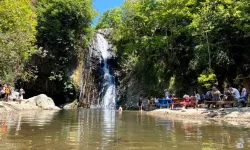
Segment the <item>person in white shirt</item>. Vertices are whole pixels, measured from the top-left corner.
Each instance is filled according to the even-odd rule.
[[[237,101],[240,97],[240,93],[236,88],[230,87],[230,90],[235,99],[237,99]]]
[[[19,103],[21,103],[23,99],[23,94],[24,96],[25,92],[22,88],[19,90]]]

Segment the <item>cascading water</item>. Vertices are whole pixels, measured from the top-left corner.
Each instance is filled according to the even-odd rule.
[[[97,48],[101,53],[103,61],[103,69],[102,67],[103,73],[102,85],[101,96],[101,105],[99,105],[103,108],[113,109],[115,108],[116,90],[115,84],[115,80],[114,76],[110,73],[110,66],[107,62],[107,60],[111,58],[112,56],[109,50],[109,46],[108,42],[104,37],[102,34],[97,33],[97,44]]]

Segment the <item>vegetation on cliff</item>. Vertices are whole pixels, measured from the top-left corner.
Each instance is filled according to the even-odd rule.
[[[249,63],[250,34],[249,17],[250,1],[246,0],[241,0],[237,1],[233,0],[171,0],[166,1],[160,0],[146,0],[142,1],[126,1],[119,12],[119,15],[108,12],[101,19],[98,28],[106,21],[106,24],[115,29],[114,39],[116,42],[118,58],[123,71],[128,75],[134,75],[144,88],[143,91],[149,95],[154,95],[162,93],[163,89],[170,87],[173,92],[180,95],[188,91],[192,87],[209,88],[208,84],[218,84],[221,88],[225,84],[237,84],[238,81],[242,82],[249,88],[250,61]],[[122,20],[122,22],[114,23],[110,23],[110,20]]]
[[[92,7],[92,0],[40,0],[35,4],[37,13],[37,19],[38,23],[37,28],[37,40],[36,45],[40,48],[42,55],[37,55],[33,57],[32,61],[33,65],[37,66],[37,79],[29,83],[30,90],[32,89],[39,93],[45,93],[51,96],[57,100],[60,99],[60,101],[63,99],[69,100],[70,99],[75,99],[77,90],[70,77],[77,66],[78,62],[78,57],[82,52],[87,40],[90,28],[90,24],[95,14]]]
[[[24,66],[31,56],[37,51],[34,43],[36,40],[35,36],[36,32],[35,28],[37,24],[36,15],[29,1],[25,0],[1,0],[0,3],[0,81],[11,84],[13,83],[16,77],[21,77],[24,79],[29,79],[29,72],[24,71]]]
[[[77,90],[70,77],[77,66],[79,64],[78,59],[83,54],[83,50],[87,45],[92,32],[91,23],[96,13],[92,6],[92,0],[39,0],[35,1],[23,0],[1,0],[0,5],[0,78],[5,83],[21,83],[25,82],[26,95],[32,96],[37,94],[44,93],[57,100],[61,100],[61,104],[65,99],[75,99]]]

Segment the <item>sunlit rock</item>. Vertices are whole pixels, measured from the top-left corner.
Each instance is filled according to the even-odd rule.
[[[60,109],[56,106],[55,105],[55,104],[53,100],[49,97],[48,97],[44,94],[40,94],[40,95],[32,97],[23,101],[25,102],[23,103],[35,106],[37,106],[42,109],[45,110],[55,110]]]

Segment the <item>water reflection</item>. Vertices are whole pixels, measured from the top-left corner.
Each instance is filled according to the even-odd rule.
[[[190,143],[186,145],[185,149],[190,149],[187,147],[192,146],[196,148],[194,149],[237,149],[235,148],[242,149],[249,149],[250,147],[249,129],[242,127],[238,126],[234,127],[205,121],[206,122],[198,121],[200,120],[194,121],[186,121],[166,120],[158,118],[155,119],[156,125],[167,127],[165,132],[168,133],[168,132],[172,126],[172,134],[175,134],[176,137],[178,142],[182,141],[183,143],[188,142]],[[182,146],[179,143],[177,147],[178,147]],[[176,142],[173,139],[172,142]],[[185,139],[182,138],[185,137]]]
[[[191,149],[195,150],[206,149],[250,149],[250,144],[249,129],[239,126],[226,125],[225,123],[205,122],[197,120],[189,121],[185,121],[167,120],[155,117],[151,117],[141,112],[127,112],[119,113],[115,111],[103,110],[86,110],[82,109],[77,111],[73,110],[51,112],[53,111],[44,111],[11,115],[3,116],[0,117],[0,149],[83,149],[87,149],[91,150],[96,149],[106,150],[143,149],[155,150],[164,149]]]

